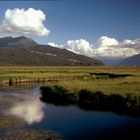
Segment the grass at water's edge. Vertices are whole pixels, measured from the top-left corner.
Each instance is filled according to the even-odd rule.
[[[44,83],[48,84],[49,81],[52,84],[57,82],[59,85],[69,89],[69,90],[76,91],[76,92],[84,88],[93,91],[100,91],[104,93],[105,94],[114,94],[114,93],[123,95],[128,94],[132,94],[138,96],[140,95],[140,67],[107,67],[109,66],[84,67],[76,66],[78,67],[72,66],[54,66],[46,67],[28,66],[24,67],[20,66],[0,66],[0,85],[14,85],[24,83],[28,83],[26,84],[33,83]]]
[[[85,89],[83,89],[78,92],[73,92],[61,86],[57,85],[53,85],[49,86],[44,86],[40,87],[41,93],[42,95],[41,100],[45,102],[52,103],[56,105],[64,105],[75,104],[79,106],[81,108],[87,110],[96,110],[111,111],[119,114],[123,114],[140,115],[140,96],[135,96],[131,94],[128,94],[124,96],[122,96],[118,94],[113,94],[107,95],[103,93],[100,91],[95,91],[95,92]]]

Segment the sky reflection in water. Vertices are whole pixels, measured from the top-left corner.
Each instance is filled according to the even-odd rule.
[[[6,114],[11,115],[13,115],[22,119],[28,123],[29,125],[35,123],[39,123],[44,117],[44,113],[43,109],[45,106],[39,99],[39,97],[32,97],[31,99],[31,97],[25,101],[15,103],[13,107],[9,108],[6,112]]]

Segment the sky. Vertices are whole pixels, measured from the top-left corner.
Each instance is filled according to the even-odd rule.
[[[27,0],[23,1],[19,0],[13,1],[4,1],[0,0],[0,35],[1,37],[9,35],[25,35],[30,37],[42,44],[49,44],[53,45],[57,47],[64,47],[75,52],[80,53],[91,56],[100,56],[107,57],[110,55],[103,55],[103,53],[109,53],[105,51],[109,51],[115,50],[115,46],[119,46],[117,54],[120,53],[117,57],[127,57],[139,53],[139,49],[130,48],[130,44],[132,46],[138,42],[136,39],[140,37],[140,0],[49,0],[35,1]],[[112,56],[116,57],[115,52],[111,52]],[[127,51],[128,54],[123,54]],[[111,48],[108,47],[111,46]]]

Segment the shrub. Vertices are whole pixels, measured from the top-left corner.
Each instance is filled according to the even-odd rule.
[[[71,93],[66,88],[56,85],[54,86],[47,86],[39,88],[41,89],[42,98],[40,98],[44,101],[51,102],[49,103],[62,104],[60,105],[75,103],[78,101],[78,97],[77,94]]]

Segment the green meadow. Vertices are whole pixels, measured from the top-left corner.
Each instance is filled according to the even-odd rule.
[[[27,84],[37,82],[43,82],[43,84],[50,85],[56,84],[64,87],[72,91],[79,91],[82,89],[87,89],[91,91],[100,91],[105,94],[122,94],[120,95],[132,94],[138,96],[140,95],[140,67],[114,67],[104,66],[90,67],[60,66],[45,66],[47,67],[29,66],[0,66],[0,84],[1,86],[10,84],[13,85],[24,83]]]

